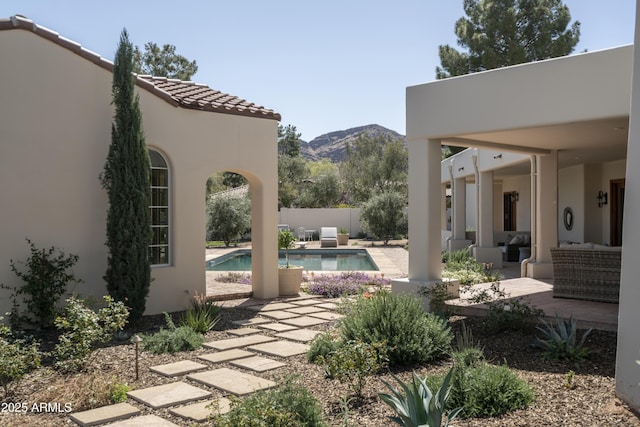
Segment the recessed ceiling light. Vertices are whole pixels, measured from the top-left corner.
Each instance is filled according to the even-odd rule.
[[[613,129],[614,131],[618,131],[625,130],[625,127],[614,127]]]

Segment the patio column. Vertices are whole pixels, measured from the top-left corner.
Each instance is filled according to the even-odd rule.
[[[409,232],[409,262],[408,269],[409,277],[405,279],[392,280],[392,289],[393,293],[408,293],[413,294],[422,287],[438,282],[441,277],[441,250],[440,209],[441,147],[440,140],[429,140],[424,138],[408,139],[409,175],[409,205],[408,210]]]
[[[277,231],[278,218],[277,203],[277,185],[265,185],[259,181],[249,178],[251,191],[252,245],[252,290],[256,298],[263,299],[279,297],[278,270],[278,254]]]
[[[460,250],[468,247],[472,242],[466,239],[466,179],[463,177],[453,179],[452,192],[452,238],[448,243],[447,249],[450,251]]]
[[[493,236],[494,232],[493,204],[494,194],[493,188],[494,182],[494,175],[493,171],[485,171],[479,173],[479,221],[477,227],[477,243],[474,249],[474,256],[478,262],[493,264],[497,268],[502,268],[502,252],[499,247],[494,247],[494,240]]]
[[[638,281],[640,270],[637,259],[640,252],[640,184],[640,169],[636,167],[626,167],[626,186],[625,191],[622,262],[619,303],[618,332],[616,359],[616,394],[635,410],[640,410],[640,367],[636,362],[640,357],[640,311],[637,306],[640,301],[640,287]],[[636,19],[630,119],[627,149],[627,165],[637,165],[640,160],[640,23],[640,4],[636,4]]]
[[[549,155],[536,155],[536,188],[535,201],[536,214],[535,239],[531,240],[535,247],[535,261],[527,264],[527,276],[534,278],[553,278],[553,272],[551,260],[550,248],[558,246],[558,224],[557,197],[558,193],[557,172],[558,168],[557,151],[552,151]]]

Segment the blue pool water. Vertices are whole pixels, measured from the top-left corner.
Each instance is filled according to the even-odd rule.
[[[326,249],[302,249],[302,250],[289,250],[289,264],[294,265],[303,266],[305,270],[314,271],[378,271],[378,268],[365,249],[342,249],[338,250]],[[240,249],[233,252],[206,262],[206,271],[251,271],[251,249]],[[280,265],[285,265],[285,258],[284,251],[280,251],[279,260]]]

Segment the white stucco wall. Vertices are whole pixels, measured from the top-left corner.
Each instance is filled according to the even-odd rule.
[[[22,260],[28,255],[27,236],[39,247],[55,246],[80,257],[74,273],[86,282],[75,290],[81,294],[99,296],[107,292],[102,277],[106,269],[105,222],[108,206],[106,192],[101,188],[99,179],[111,139],[112,108],[111,103],[111,72],[29,31],[13,30],[0,32],[0,57],[12,59],[0,61],[0,92],[4,101],[0,104],[0,193],[3,220],[0,224],[0,283],[11,284],[17,280],[9,268],[9,259]],[[254,247],[265,256],[254,262],[254,272],[259,269],[266,293],[277,296],[277,252],[276,233],[261,231],[277,229],[277,121],[176,108],[140,88],[140,101],[147,144],[164,154],[170,166],[171,180],[171,266],[152,269],[153,280],[147,304],[147,314],[184,309],[194,291],[205,293],[204,237],[205,221],[205,186],[207,178],[215,171],[228,170],[242,173],[249,179],[252,195]],[[0,288],[0,314],[9,310],[8,292]]]
[[[640,168],[629,167],[626,171],[626,179],[627,185],[625,195],[624,227],[621,280],[618,326],[618,336],[616,358],[616,393],[636,410],[640,410],[640,368],[636,361],[640,359],[640,335],[638,328],[640,321],[640,311],[637,306],[640,301],[640,287],[638,281],[640,270],[637,259],[640,248],[640,184]],[[628,165],[636,165],[640,160],[640,24],[640,0],[636,4],[636,17],[632,93],[632,97],[627,154]]]

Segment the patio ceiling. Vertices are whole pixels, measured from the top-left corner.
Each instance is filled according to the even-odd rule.
[[[489,132],[446,137],[442,139],[443,144],[500,150],[525,154],[543,154],[549,150],[558,150],[558,164],[560,168],[581,164],[592,164],[618,160],[626,158],[626,150],[628,138],[628,117],[621,117],[538,127]],[[496,176],[505,176],[529,174],[529,161],[496,170]]]

